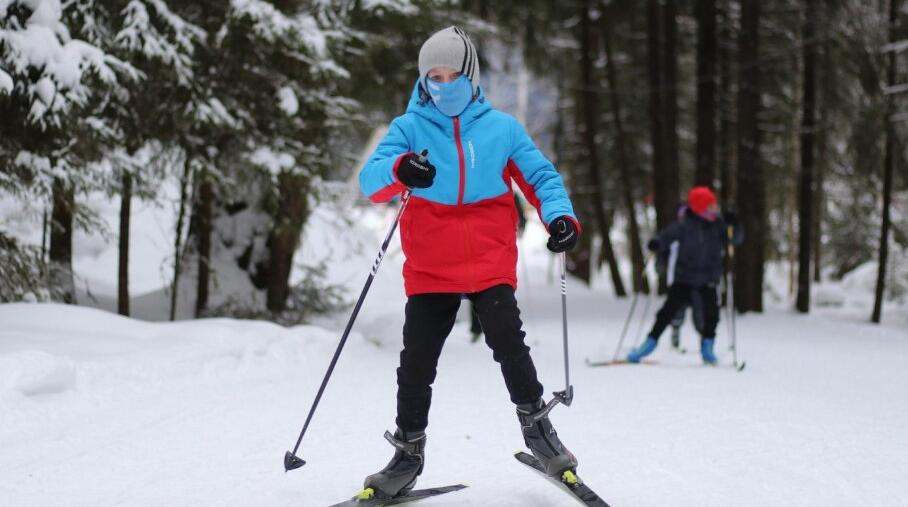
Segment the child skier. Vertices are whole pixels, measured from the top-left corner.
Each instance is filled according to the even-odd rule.
[[[718,362],[714,352],[715,331],[719,320],[717,288],[723,269],[722,259],[724,250],[729,240],[727,228],[731,227],[733,232],[731,242],[737,246],[743,241],[743,234],[733,214],[727,212],[724,217],[720,215],[715,194],[707,187],[693,187],[688,196],[688,208],[683,218],[667,227],[648,243],[648,248],[655,253],[665,255],[676,241],[673,283],[669,289],[667,300],[657,314],[655,323],[646,340],[628,355],[627,360],[635,364],[654,351],[660,336],[681,308],[690,305],[693,292],[699,293],[702,315],[702,323],[699,330],[701,334],[701,355],[704,363],[712,365]]]
[[[700,293],[696,290],[691,290],[690,305],[681,306],[670,323],[671,329],[671,341],[672,347],[680,351],[685,352],[680,343],[680,329],[684,322],[688,307],[690,307],[695,328],[698,332],[702,332],[702,303]],[[674,284],[675,266],[677,261],[678,247],[678,242],[674,241],[668,248],[664,248],[656,253],[656,264],[658,272],[666,276],[666,280],[669,287]],[[682,221],[686,215],[689,208],[685,201],[676,205],[676,221]]]
[[[362,192],[374,202],[386,202],[410,188],[413,194],[400,222],[402,247],[406,257],[403,272],[407,298],[400,365],[397,371],[397,431],[384,435],[395,449],[393,458],[381,471],[366,478],[363,487],[381,498],[408,494],[423,470],[431,389],[443,343],[452,329],[462,295],[473,303],[495,362],[499,363],[511,400],[516,405],[525,443],[551,476],[577,468],[576,458],[560,441],[544,411],[543,392],[524,335],[515,296],[517,216],[510,181],[515,181],[538,211],[549,232],[548,248],[555,253],[574,248],[581,230],[560,175],[529,138],[523,127],[512,117],[493,109],[480,87],[480,71],[476,49],[461,28],[450,27],[437,32],[424,42],[419,54],[419,76],[405,114],[393,120],[386,135],[360,172]]]

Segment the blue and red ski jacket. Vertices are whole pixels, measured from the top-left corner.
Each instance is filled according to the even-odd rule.
[[[517,216],[510,181],[516,182],[530,203],[534,205],[546,226],[557,217],[566,216],[580,228],[561,177],[551,162],[542,154],[516,119],[493,108],[481,91],[460,116],[452,118],[441,113],[430,99],[421,92],[417,83],[405,114],[392,120],[386,135],[361,170],[359,177],[362,192],[373,202],[387,202],[407,189],[396,177],[397,167],[405,155],[428,150],[428,160],[438,169],[432,187],[414,190],[400,224],[402,249],[406,257],[403,270],[406,295],[426,293],[475,293],[500,284],[507,284],[516,288],[517,238]]]

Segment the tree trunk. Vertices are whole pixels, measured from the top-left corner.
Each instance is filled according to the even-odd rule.
[[[719,46],[721,89],[721,113],[719,138],[720,146],[720,201],[725,208],[733,210],[736,208],[734,200],[735,195],[734,184],[735,180],[736,148],[736,135],[733,59],[732,47],[734,43],[732,26],[733,20],[730,10],[730,0],[723,0],[723,12]]]
[[[71,186],[59,178],[55,178],[52,185],[53,202],[49,250],[51,284],[61,301],[68,304],[75,304],[76,302],[72,263],[74,200],[74,192]]]
[[[589,7],[585,4],[582,9],[579,32],[581,49],[580,68],[581,77],[580,106],[583,110],[583,140],[587,158],[591,189],[590,196],[595,217],[603,243],[603,251],[607,258],[616,296],[624,298],[627,294],[621,278],[610,237],[610,223],[604,208],[605,202],[602,177],[598,159],[596,134],[598,125],[598,88],[593,78],[594,62],[598,59],[596,42],[597,38],[591,25]]]
[[[628,232],[633,270],[633,288],[635,292],[649,293],[649,283],[644,270],[644,258],[640,241],[640,234],[633,194],[633,184],[630,173],[630,162],[627,152],[627,142],[623,126],[618,83],[612,50],[611,38],[612,34],[611,27],[604,23],[610,17],[606,15],[599,18],[603,21],[603,40],[606,53],[606,63],[607,77],[611,91],[611,106],[616,136],[615,142],[618,155],[619,174],[623,188],[623,199],[628,217]]]
[[[891,222],[890,209],[891,205],[895,159],[896,142],[894,125],[890,117],[895,110],[893,98],[891,94],[887,99],[887,104],[884,165],[883,198],[882,218],[876,287],[874,305],[871,318],[872,322],[877,323],[881,322],[883,304],[885,295],[886,273],[888,258],[888,245]],[[898,17],[898,0],[890,0],[889,27],[890,41],[895,43]],[[888,56],[888,83],[890,87],[895,85],[897,72],[895,51],[889,51]]]
[[[739,249],[736,257],[735,276],[735,303],[741,312],[752,311],[763,312],[762,290],[764,267],[767,217],[765,180],[760,160],[760,138],[758,124],[758,116],[761,108],[759,50],[758,42],[760,15],[760,0],[742,0],[741,34],[739,40],[738,140],[737,191],[740,220],[748,239],[746,248]]]
[[[565,178],[566,182],[578,196],[576,182],[581,181],[576,165],[563,164],[567,159],[566,152],[565,113],[565,98],[566,91],[564,73],[559,73],[557,77],[557,84],[558,94],[555,123],[553,131],[553,147],[556,167],[562,168],[566,167],[571,170],[571,174]],[[592,267],[592,244],[591,239],[593,235],[588,232],[581,235],[577,246],[566,254],[566,269],[570,274],[584,282],[589,286],[592,281],[591,271]],[[594,217],[591,200],[585,197],[574,200],[575,211],[579,216]],[[552,269],[553,263],[550,263],[548,283],[552,284]]]
[[[816,69],[820,76],[817,103],[818,119],[816,133],[816,173],[815,178],[813,219],[812,228],[813,280],[817,283],[821,282],[822,272],[822,241],[823,223],[825,215],[825,193],[824,189],[825,177],[829,170],[829,157],[828,138],[829,134],[828,109],[833,92],[831,88],[834,84],[834,76],[830,70],[833,63],[831,57],[831,49],[829,41],[829,21],[827,15],[822,18],[823,27],[822,64]]]
[[[650,135],[652,151],[652,175],[653,201],[656,214],[656,229],[661,231],[675,220],[675,196],[671,196],[668,190],[666,172],[662,97],[663,99],[662,52],[662,31],[661,27],[662,9],[659,0],[647,0],[647,67],[649,87],[649,107]],[[659,293],[665,293],[667,284],[666,275],[659,274]]]
[[[566,261],[566,268],[569,273],[581,280],[590,285],[592,281],[592,273],[593,259],[591,258],[592,252],[592,234],[582,234],[579,239],[577,246],[572,250],[567,252]],[[549,283],[552,284],[551,273],[551,267],[554,265],[550,263],[549,276]],[[604,245],[604,249],[610,247],[610,245]],[[614,251],[611,256],[614,257]],[[603,253],[603,259],[606,255]]]
[[[175,234],[174,245],[174,269],[171,293],[169,320],[173,321],[175,320],[178,297],[179,280],[181,272],[182,258],[182,242],[183,228],[185,220],[186,206],[188,198],[187,192],[192,169],[191,158],[188,150],[185,150],[184,171],[180,183],[180,197],[178,215]]]
[[[289,292],[289,282],[294,254],[299,244],[300,235],[308,213],[307,190],[308,183],[304,176],[283,172],[278,176],[279,193],[278,206],[274,219],[274,224],[269,239],[270,255],[268,273],[267,298],[267,308],[276,314],[285,310]]]
[[[718,56],[716,25],[716,0],[697,0],[696,9],[698,25],[697,60],[697,141],[695,185],[715,187],[717,86],[716,72]]]
[[[785,153],[787,157],[785,166],[791,174],[800,176],[800,137],[802,129],[803,115],[803,54],[797,53],[790,58],[791,92],[791,107],[786,110],[788,122],[785,132]],[[798,252],[798,240],[799,180],[792,178],[792,185],[784,184],[783,198],[778,205],[782,209],[787,221],[786,255],[787,261],[788,287],[787,294],[795,299],[797,294]],[[773,207],[774,203],[769,206]]]
[[[736,134],[734,72],[733,27],[734,20],[731,11],[731,0],[721,0],[721,22],[718,36],[719,40],[720,112],[719,149],[719,177],[720,181],[719,200],[724,209],[733,211],[737,210],[734,185],[736,172]],[[728,276],[732,267],[729,261],[723,267],[723,276],[725,283],[725,289],[722,294],[722,304],[727,306],[728,298]]]
[[[42,235],[40,257],[42,263],[47,263],[48,245],[48,227],[49,229],[48,210],[46,204],[43,209],[42,220]]]
[[[786,257],[788,282],[787,291],[788,296],[795,296],[797,292],[797,268],[798,258],[796,245],[798,244],[797,225],[797,216],[798,200],[797,187],[792,188],[786,188],[784,194],[784,201],[781,205],[786,217],[786,242],[788,247],[785,253]],[[797,162],[797,153],[798,147],[796,142],[799,132],[798,125],[795,125],[790,131],[790,137],[795,138],[790,142],[791,154],[790,164],[786,165],[794,172]],[[800,114],[795,115],[800,119]]]
[[[665,150],[664,155],[664,161],[666,165],[664,185],[666,186],[666,211],[670,223],[676,220],[675,210],[680,194],[680,161],[678,127],[678,41],[677,0],[665,0],[664,17],[664,43],[662,55],[664,60],[664,85],[662,89],[663,93]]]
[[[125,316],[129,316],[130,312],[129,289],[129,248],[130,226],[131,203],[132,193],[132,177],[127,171],[122,176],[121,202],[119,228],[119,238],[118,245],[119,249],[118,268],[118,313]]]
[[[827,149],[826,134],[819,130],[817,133],[817,140],[816,144],[818,158],[817,163],[813,205],[814,203],[812,231],[811,233],[812,245],[811,249],[813,257],[812,263],[813,269],[813,281],[819,284],[822,280],[822,245],[823,223],[825,212],[825,194],[824,189],[825,175],[828,170]]]
[[[810,309],[811,253],[813,226],[814,142],[816,94],[815,87],[816,36],[815,19],[818,13],[817,0],[805,0],[806,9],[803,30],[803,63],[804,67],[803,96],[803,111],[801,135],[801,170],[799,188],[799,248],[798,291],[796,305],[797,310],[802,313],[808,313]]]
[[[203,169],[199,184],[198,221],[197,239],[198,261],[197,293],[195,311],[196,318],[203,316],[208,306],[212,224],[213,190],[211,181],[206,170]]]

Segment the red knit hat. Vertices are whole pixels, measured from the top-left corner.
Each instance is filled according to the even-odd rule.
[[[698,186],[691,189],[688,195],[688,206],[694,213],[701,214],[705,212],[709,208],[717,203],[717,199],[714,193],[706,186]]]

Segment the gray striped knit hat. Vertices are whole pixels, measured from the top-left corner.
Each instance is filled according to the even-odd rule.
[[[430,70],[435,67],[442,66],[453,68],[459,71],[471,81],[474,95],[476,94],[480,83],[480,73],[478,57],[475,47],[466,33],[460,27],[452,26],[435,33],[425,41],[420,50],[418,63],[421,81],[425,81]]]

